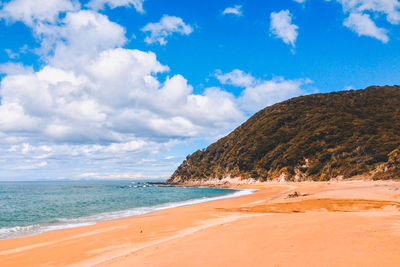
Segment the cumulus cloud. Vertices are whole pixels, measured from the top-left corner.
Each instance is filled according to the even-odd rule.
[[[311,82],[311,80],[307,79],[286,80],[282,77],[278,77],[268,80],[258,79],[247,73],[241,70],[236,69],[231,72],[223,74],[218,70],[215,77],[222,83],[244,88],[237,100],[239,107],[249,114],[251,114],[265,107],[292,97],[301,95],[305,93],[302,86]]]
[[[119,7],[128,7],[133,6],[136,10],[136,11],[140,13],[144,13],[143,4],[144,0],[90,0],[87,4],[86,6],[95,10],[100,10],[105,8],[105,6],[108,6],[113,9]]]
[[[26,66],[20,63],[13,63],[7,62],[9,63],[0,64],[0,73],[7,74],[14,74],[12,75],[19,74],[33,73],[33,68],[30,66]]]
[[[227,84],[240,87],[248,87],[254,84],[255,82],[255,78],[250,74],[248,74],[238,69],[236,69],[231,72],[223,74],[220,70],[217,70],[215,74],[216,78],[223,84]]]
[[[109,169],[117,169],[119,173],[141,173],[145,176],[164,175],[179,163],[180,157],[166,159],[166,154],[173,146],[192,139],[213,139],[231,130],[257,109],[299,93],[301,82],[276,79],[269,81],[259,80],[240,70],[225,74],[218,72],[215,76],[223,83],[244,88],[242,95],[238,97],[218,87],[206,88],[202,93],[194,93],[193,88],[183,76],[179,74],[168,76],[169,67],[159,62],[154,53],[124,48],[126,42],[125,29],[97,11],[76,9],[77,4],[72,1],[53,0],[61,5],[56,10],[45,12],[46,8],[4,16],[9,21],[21,21],[31,28],[33,35],[42,46],[36,51],[42,57],[43,65],[37,70],[19,63],[0,64],[0,71],[5,74],[0,83],[0,153],[7,153],[7,157],[0,157],[0,173],[14,175],[10,170],[35,170],[35,175],[58,176],[60,169],[68,170],[67,179],[84,173],[110,173]],[[171,33],[189,34],[194,30],[177,17],[164,16],[160,22],[146,25],[144,31],[150,33],[149,39],[164,45]],[[4,5],[1,14],[11,14],[10,8],[24,0],[14,0]]]
[[[223,15],[230,14],[238,16],[242,16],[243,14],[242,9],[242,5],[234,5],[233,7],[229,7],[225,9],[222,13]]]
[[[71,70],[49,65],[34,73],[8,75],[1,81],[2,101],[0,113],[8,114],[0,119],[0,130],[8,130],[19,131],[21,135],[30,135],[34,130],[42,139],[67,142],[126,142],[135,136],[171,137],[183,138],[197,136],[205,132],[209,132],[225,123],[225,127],[241,118],[241,113],[236,107],[230,94],[213,87],[198,95],[192,94],[193,89],[181,75],[176,75],[161,82],[156,78],[157,73],[168,71],[168,68],[159,63],[154,53],[118,48],[103,51],[93,58],[91,63]]]
[[[265,107],[273,104],[287,99],[295,96],[299,96],[305,94],[305,91],[300,87],[303,85],[310,82],[308,79],[286,80],[282,77],[278,77],[271,80],[266,80],[260,81],[254,85],[249,87],[246,87],[239,98],[239,104],[241,108],[249,113],[253,113]]]
[[[282,39],[284,43],[288,44],[294,47],[298,34],[297,29],[298,31],[298,26],[292,23],[292,15],[289,10],[283,10],[279,12],[272,12],[270,15],[271,22],[270,25],[270,29],[271,33],[275,35],[278,38]]]
[[[387,35],[387,30],[377,27],[375,23],[371,19],[369,15],[367,14],[351,13],[348,18],[347,17],[343,24],[350,29],[355,32],[360,36],[367,36],[375,38],[383,42],[384,43],[388,43],[389,39]]]
[[[193,31],[193,27],[185,23],[181,18],[173,16],[164,15],[159,22],[155,23],[150,23],[146,25],[142,28],[142,31],[150,35],[145,38],[145,42],[150,44],[154,43],[158,43],[161,45],[166,45],[167,41],[166,39],[173,34],[176,33],[183,35],[190,35]]]
[[[34,25],[33,30],[36,36],[41,42],[41,47],[37,52],[42,55],[44,60],[54,66],[65,68],[74,68],[86,64],[93,58],[97,56],[100,52],[110,48],[119,47],[123,46],[126,42],[125,29],[119,25],[109,20],[107,16],[88,10],[79,10],[81,11],[67,13],[65,17],[55,25]]]
[[[368,36],[386,43],[389,41],[388,31],[384,28],[376,26],[375,20],[383,15],[387,22],[396,25],[400,23],[400,0],[336,0],[335,2],[339,3],[342,7],[344,12],[347,16],[343,24],[345,26],[360,36]],[[294,0],[295,2],[302,3],[306,2],[306,0]]]
[[[192,86],[179,74],[160,80],[158,74],[168,72],[169,68],[158,61],[154,53],[122,48],[126,41],[124,28],[108,19],[108,17],[92,10],[74,10],[66,12],[63,16],[53,15],[56,19],[53,23],[52,16],[46,18],[27,20],[23,18],[19,19],[32,29],[35,38],[41,43],[40,54],[45,64],[37,71],[20,63],[9,63],[0,65],[0,71],[6,75],[0,82],[1,99],[0,112],[0,151],[12,152],[6,163],[1,160],[0,172],[5,173],[12,169],[26,170],[40,168],[57,172],[57,168],[69,168],[70,172],[82,173],[78,166],[73,166],[72,161],[88,167],[93,165],[95,170],[102,166],[99,162],[107,162],[107,166],[130,171],[144,159],[169,150],[175,144],[189,138],[213,138],[231,129],[244,119],[244,114],[238,107],[233,95],[218,88],[209,88],[200,94],[194,94]],[[166,161],[162,167],[168,170],[174,166]],[[176,29],[164,21],[162,25],[166,26],[169,31]]]
[[[6,20],[11,22],[20,21],[32,27],[35,23],[53,23],[58,20],[60,13],[79,9],[80,5],[78,1],[70,0],[34,0],[36,1],[28,0],[14,0],[4,4],[0,12],[0,18],[6,19]]]
[[[344,13],[348,15],[343,24],[360,36],[367,36],[372,37],[385,43],[389,42],[388,31],[384,28],[378,27],[373,19],[375,19],[383,15],[387,21],[392,24],[400,24],[400,2],[397,0],[337,0],[338,3],[342,5]]]
[[[400,24],[400,2],[397,0],[337,0],[343,7],[344,11],[353,13],[357,12],[361,13],[366,11],[378,13],[385,14],[388,21],[393,24]]]

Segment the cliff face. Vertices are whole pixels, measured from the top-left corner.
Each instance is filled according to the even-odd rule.
[[[252,178],[264,181],[279,178],[287,180],[327,180],[331,178],[341,176],[345,178],[363,174],[374,174],[376,179],[386,178],[397,171],[390,171],[398,167],[398,152],[396,148],[400,147],[400,86],[391,86],[379,87],[374,86],[361,90],[344,91],[325,94],[317,94],[294,98],[261,110],[227,136],[210,145],[206,149],[195,152],[184,161],[167,181],[170,182],[180,182],[223,178],[229,176],[243,179]]]

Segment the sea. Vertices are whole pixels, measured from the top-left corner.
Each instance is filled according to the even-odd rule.
[[[7,239],[37,234],[50,231],[94,224],[98,222],[132,216],[136,216],[163,209],[193,204],[208,201],[250,194],[251,190],[243,190],[199,187],[175,187],[160,185],[148,180],[122,180],[114,181],[96,180],[92,181],[45,181],[15,182],[0,182],[0,239]]]

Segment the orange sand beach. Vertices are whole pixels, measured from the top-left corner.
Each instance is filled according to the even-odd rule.
[[[259,189],[254,194],[158,211],[140,216],[104,222],[88,226],[45,233],[33,236],[0,241],[0,266],[400,266],[400,183],[392,181],[348,181],[323,183],[312,182],[296,183],[268,183],[252,185],[237,185],[238,187]]]

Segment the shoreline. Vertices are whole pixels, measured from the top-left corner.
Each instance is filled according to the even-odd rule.
[[[51,232],[93,225],[104,222],[136,217],[163,210],[168,209],[193,205],[216,200],[232,198],[254,193],[255,189],[220,187],[223,189],[230,189],[235,191],[218,196],[210,197],[196,198],[178,202],[170,202],[153,206],[135,208],[131,209],[95,214],[86,217],[67,219],[66,218],[64,223],[54,224],[46,223],[23,226],[19,226],[4,228],[0,228],[0,241],[33,236]],[[2,238],[1,232],[14,232],[14,229],[23,229],[28,227],[26,233],[20,232],[13,236]],[[36,232],[28,233],[29,229],[34,227],[38,228]],[[202,186],[188,185],[180,185],[187,187],[202,187]],[[211,186],[203,186],[208,188],[214,188]],[[102,219],[99,217],[108,217]],[[173,186],[180,186],[178,185],[170,185]]]
[[[387,256],[384,266],[392,266],[400,263],[400,231],[394,225],[400,222],[399,208],[395,205],[400,205],[400,183],[392,181],[348,181],[327,183],[310,182],[304,183],[274,183],[240,186],[239,189],[259,189],[254,194],[204,202],[197,204],[161,210],[138,216],[102,222],[92,225],[49,232],[37,235],[0,241],[0,260],[4,266],[39,266],[43,265],[80,266],[138,266],[146,264],[150,266],[168,266],[177,264],[178,258],[182,267],[189,264],[217,266],[229,261],[234,266],[252,265],[259,266],[266,261],[284,266],[294,263],[308,255],[314,266],[323,257],[336,256],[341,247],[327,245],[327,240],[342,242],[336,238],[352,238],[364,255],[374,254],[374,258],[365,259],[351,256],[345,251],[353,249],[352,244],[343,244],[344,249],[338,257],[346,264],[361,264],[372,265]],[[310,256],[307,248],[310,243],[330,247],[319,256]],[[379,254],[369,250],[376,243]],[[300,192],[299,197],[288,198],[294,192]],[[378,234],[375,238],[366,240],[370,233]],[[243,247],[236,242],[237,238],[248,246]],[[294,242],[299,246],[294,248],[289,244]],[[309,236],[310,231],[320,233]],[[367,231],[360,236],[359,231]],[[330,228],[333,235],[325,229]],[[254,244],[260,247],[254,249]]]

